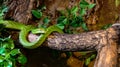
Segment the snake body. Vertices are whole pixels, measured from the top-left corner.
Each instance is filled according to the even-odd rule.
[[[28,34],[34,29],[35,29],[37,28],[31,25],[25,25],[17,22],[4,20],[0,20],[0,24],[6,25],[5,26],[6,28],[17,29],[15,30],[20,30],[19,36],[19,40],[21,44],[22,46],[23,44],[23,47],[30,49],[36,48],[40,46],[41,46],[41,45],[49,35],[53,32],[63,33],[63,31],[61,29],[54,25],[49,27],[45,30],[45,33],[40,34],[40,35],[36,41],[34,42],[29,42],[27,38]]]

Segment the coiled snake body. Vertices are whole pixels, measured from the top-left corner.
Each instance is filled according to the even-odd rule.
[[[31,25],[25,25],[17,22],[4,20],[0,20],[0,24],[6,25],[5,26],[5,28],[9,28],[13,29],[20,30],[19,36],[19,40],[20,42],[23,46],[23,47],[31,49],[39,47],[51,33],[55,31],[59,33],[63,33],[63,31],[61,29],[54,25],[49,27],[45,30],[45,33],[40,34],[40,35],[36,41],[34,42],[29,42],[27,39],[28,34],[34,29],[35,29],[37,28]],[[39,28],[38,27],[38,29],[39,29]],[[40,30],[41,30],[41,29],[40,28]]]

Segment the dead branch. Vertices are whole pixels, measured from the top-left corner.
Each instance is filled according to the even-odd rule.
[[[119,36],[119,31],[120,27],[119,29],[120,26],[118,24],[114,24],[112,27],[106,30],[95,31],[89,32],[78,34],[64,34],[54,33],[47,38],[45,43],[44,46],[46,46],[52,49],[54,49],[62,51],[76,51],[91,50],[96,50],[98,53],[94,67],[116,67],[117,63],[117,48]],[[34,38],[34,39],[36,38],[32,37],[34,35],[29,35],[28,38],[32,42],[33,39],[29,38],[30,37]]]

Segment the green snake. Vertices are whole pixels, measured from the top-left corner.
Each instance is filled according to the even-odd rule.
[[[5,26],[5,28],[16,29],[16,30],[20,30],[19,35],[19,40],[21,44],[22,46],[23,44],[23,47],[30,49],[36,48],[40,46],[41,46],[41,45],[49,35],[53,32],[63,33],[63,32],[60,28],[55,25],[51,26],[46,29],[45,28],[45,32],[41,34],[40,35],[37,39],[37,40],[33,42],[29,42],[27,38],[28,34],[33,30],[38,29],[36,30],[41,30],[41,28],[36,28],[35,26],[29,25],[24,25],[24,24],[12,21],[4,20],[0,20],[0,24],[6,25]]]

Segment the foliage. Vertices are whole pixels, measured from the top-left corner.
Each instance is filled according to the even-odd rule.
[[[84,20],[84,16],[85,16],[87,12],[86,11],[93,8],[95,5],[96,4],[90,4],[84,0],[81,0],[81,1],[78,6],[75,6],[70,9],[66,9],[66,11],[60,11],[61,15],[57,20],[57,26],[62,29],[65,30],[65,33],[73,33],[75,32],[70,29],[71,28],[76,29],[77,27],[81,27],[86,31],[88,31],[88,29]],[[91,62],[91,60],[95,58],[97,56],[94,54],[92,54],[88,57],[86,57],[88,53],[84,52],[81,52],[85,54],[83,55],[81,55],[85,57],[84,61],[86,62],[84,62],[86,66]],[[70,52],[66,52],[67,57],[68,56],[71,56],[73,54]]]
[[[79,53],[82,55],[79,57],[79,59],[84,61],[84,65],[87,66],[88,66],[90,62],[96,58],[96,52],[94,51],[84,51]]]
[[[10,37],[6,37],[8,38],[0,38],[0,67],[15,67],[16,62],[18,62],[22,64],[26,63],[27,60],[25,56],[21,53],[20,49],[15,48],[13,41]]]
[[[90,4],[84,0],[81,0],[81,1],[78,6],[75,6],[70,9],[68,9],[65,11],[60,11],[61,15],[57,20],[57,26],[62,29],[64,29],[66,33],[75,33],[69,28],[73,28],[74,29],[78,27],[82,27],[85,31],[88,31],[88,29],[84,20],[84,16],[86,15],[86,11],[93,8],[95,5],[96,4]],[[85,54],[83,56],[85,57],[84,61],[86,62],[84,62],[86,66],[91,62],[91,60],[95,58],[97,56],[94,54],[92,54],[88,57],[86,57],[88,53],[84,52],[81,52]],[[70,56],[71,54],[72,56],[71,52],[66,52],[66,55]]]
[[[61,15],[57,20],[57,26],[61,28],[61,29],[65,29],[65,32],[70,33],[74,33],[70,30],[71,26],[72,28],[76,28],[81,26],[85,31],[88,31],[88,29],[85,22],[84,23],[84,18],[83,18],[85,15],[87,10],[92,8],[96,5],[94,4],[90,4],[84,0],[82,0],[79,4],[78,6],[75,6],[70,9],[65,10],[67,11],[63,11],[59,12],[61,13]]]
[[[96,58],[96,56],[97,55],[93,54],[91,56],[85,59],[85,65],[87,66],[92,60]]]
[[[46,9],[46,7],[44,6],[40,7],[36,8],[38,9],[32,10],[32,14],[35,18],[39,19],[43,17],[43,15],[42,11]],[[39,24],[38,27],[43,28],[47,28],[49,24],[50,20],[48,17],[44,17],[42,21],[43,21],[43,24]]]
[[[41,18],[42,16],[42,12],[38,10],[32,10],[33,17],[34,16],[37,18]]]
[[[105,25],[100,29],[102,29],[104,30],[112,26],[112,24],[107,24]]]
[[[43,15],[42,14],[42,10],[46,9],[46,7],[44,6],[40,7],[42,8],[38,7],[38,9],[36,9],[32,10],[32,13],[34,17],[38,19],[42,17]]]
[[[115,4],[117,8],[118,7],[120,3],[120,0],[115,0]]]
[[[45,17],[43,20],[43,24],[41,25],[39,25],[39,27],[46,28],[48,27],[50,20],[48,17]]]
[[[4,13],[8,11],[8,7],[4,5],[3,4],[0,8],[0,19],[3,19]]]
[[[5,34],[7,32],[4,28],[4,25],[0,25],[0,67],[15,67],[17,62],[21,64],[25,64],[27,62],[27,58],[21,53],[20,49],[15,48],[14,42],[13,41],[10,37],[5,37],[5,35],[1,34],[4,33]],[[1,5],[3,6],[0,6],[0,20],[2,20],[4,15],[4,13],[8,11],[8,7],[5,6],[5,5]]]

